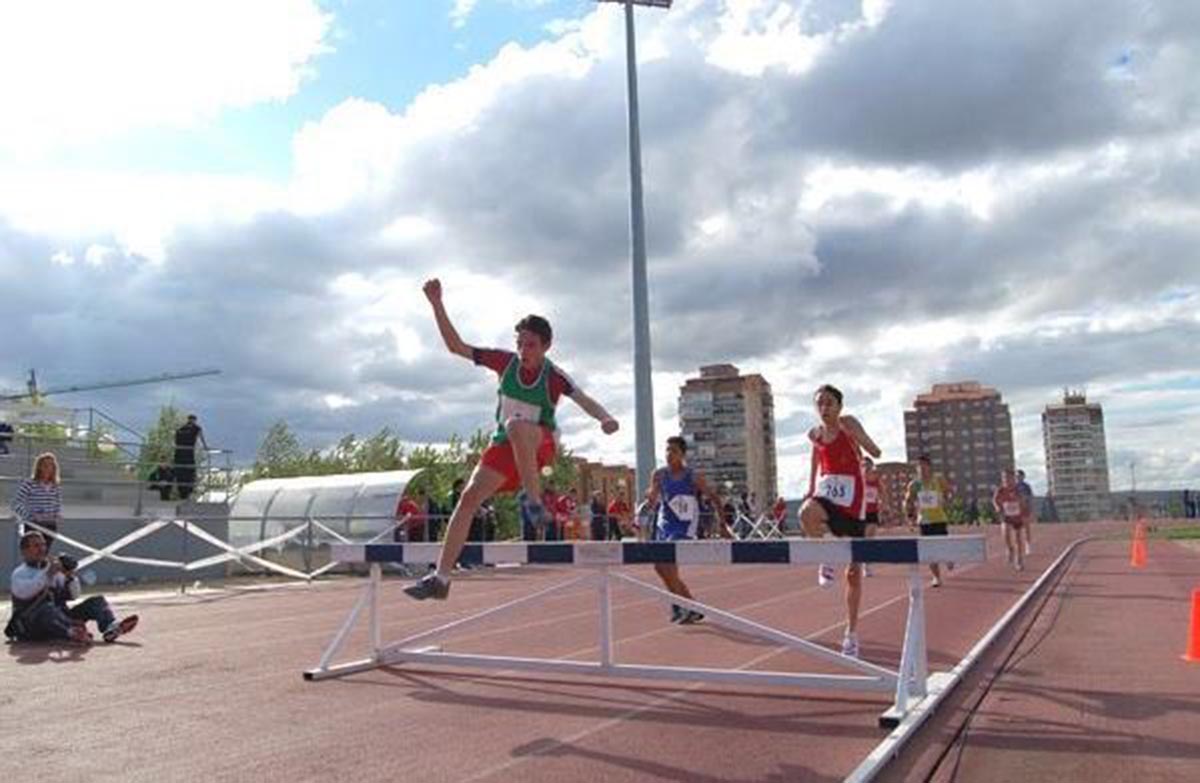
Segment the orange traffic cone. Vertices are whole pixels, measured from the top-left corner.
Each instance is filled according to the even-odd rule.
[[[1192,602],[1189,635],[1187,646],[1183,659],[1187,661],[1200,663],[1200,589],[1194,589],[1192,595]]]
[[[1131,559],[1130,563],[1132,568],[1141,568],[1146,565],[1147,555],[1145,527],[1139,522],[1134,529],[1131,547]]]

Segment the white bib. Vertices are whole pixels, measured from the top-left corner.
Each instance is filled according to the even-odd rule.
[[[867,504],[877,504],[878,500],[878,488],[874,486],[868,486],[865,488],[864,499]]]
[[[501,395],[500,399],[501,421],[506,422],[512,420],[531,422],[536,423],[540,421],[541,410],[539,406]]]
[[[816,495],[829,500],[838,506],[847,507],[853,506],[855,499],[855,476],[849,475],[830,474],[821,476],[817,484]]]
[[[693,495],[681,494],[673,497],[669,500],[668,505],[675,516],[680,522],[691,523],[697,519],[699,510],[697,500]]]
[[[1002,504],[1003,513],[1006,517],[1013,518],[1020,516],[1021,504],[1017,501],[1004,501]]]
[[[921,509],[934,509],[940,507],[940,493],[933,490],[922,490],[918,495],[918,499]]]

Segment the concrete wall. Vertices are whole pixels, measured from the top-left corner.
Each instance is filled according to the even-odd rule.
[[[89,580],[87,572],[94,576],[96,585],[143,583],[176,583],[182,578],[187,581],[220,579],[226,575],[226,566],[222,564],[184,574],[178,569],[123,563],[105,559],[90,566],[82,573],[86,593]],[[160,530],[122,549],[119,554],[172,561],[193,561],[206,556],[218,554],[220,550],[171,526]],[[129,518],[69,518],[63,520],[59,530],[64,535],[99,549],[140,528],[153,520]],[[221,540],[228,542],[227,507],[222,504],[187,504],[179,506],[180,518],[207,517],[204,521],[190,522]],[[8,592],[11,573],[19,562],[16,526],[10,518],[0,522],[0,591]],[[52,551],[82,559],[86,554],[73,547],[58,543]]]

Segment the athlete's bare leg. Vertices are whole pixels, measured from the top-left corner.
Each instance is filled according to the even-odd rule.
[[[494,495],[505,482],[505,475],[483,465],[478,465],[472,474],[452,513],[444,538],[437,569],[438,576],[447,579],[460,555],[469,533],[472,520],[483,502]]]
[[[857,633],[857,628],[862,596],[862,564],[850,564],[846,570],[846,581],[847,589],[846,596],[847,618],[847,634],[853,635]]]
[[[687,586],[680,577],[677,564],[656,563],[654,567],[657,574],[670,592],[693,601],[693,596]]]
[[[543,437],[542,429],[537,423],[526,421],[510,420],[505,423],[505,429],[513,451],[514,459],[523,488],[530,503],[540,504],[542,495],[541,477],[537,464],[537,453]]]

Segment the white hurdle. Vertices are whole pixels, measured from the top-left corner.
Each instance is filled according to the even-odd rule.
[[[378,609],[383,563],[426,564],[437,562],[440,544],[334,544],[330,555],[340,562],[370,564],[370,577],[357,602],[314,668],[304,672],[305,680],[320,680],[402,663],[415,663],[654,680],[676,680],[893,693],[893,705],[880,716],[880,726],[895,727],[908,711],[946,686],[946,674],[928,672],[924,614],[923,564],[983,562],[987,556],[984,536],[949,537],[752,541],[520,543],[469,545],[463,550],[462,563],[551,565],[586,568],[588,573],[529,595],[386,645],[382,644]],[[686,565],[717,564],[842,565],[852,563],[907,564],[909,573],[908,612],[899,670],[894,670],[840,653],[787,632],[693,600],[687,600],[614,569],[623,566],[663,563]],[[642,665],[616,662],[612,626],[612,585],[617,582],[662,600],[705,613],[710,623],[764,639],[845,669],[851,673],[834,674]],[[436,643],[446,635],[576,586],[595,587],[599,605],[599,660],[583,661],[446,652]],[[332,663],[363,611],[367,609],[372,651],[369,658],[338,664]]]

